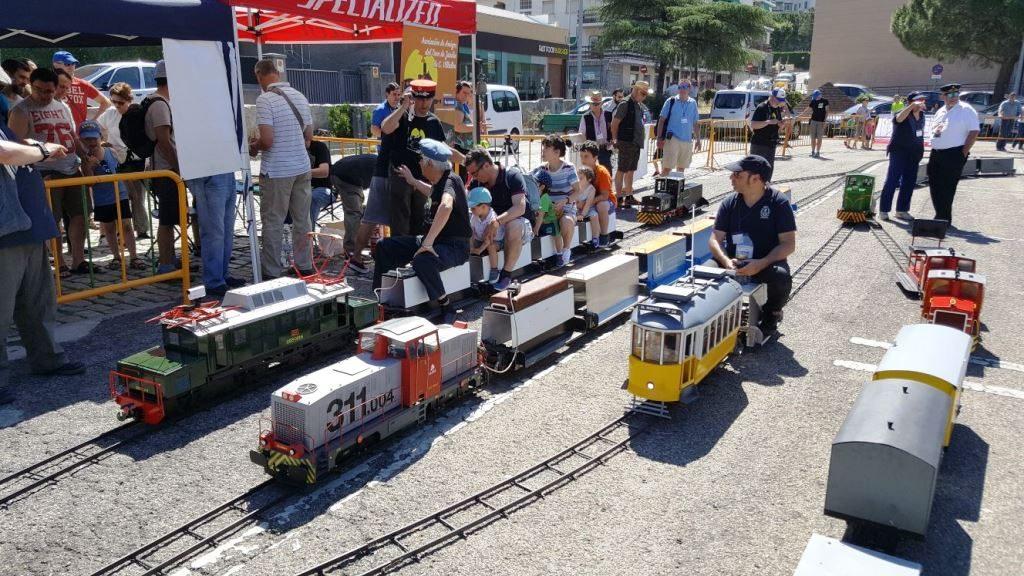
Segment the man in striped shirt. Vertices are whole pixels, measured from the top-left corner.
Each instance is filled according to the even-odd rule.
[[[262,152],[260,172],[261,202],[261,256],[263,279],[280,277],[288,267],[282,258],[282,236],[285,219],[290,213],[292,217],[293,260],[300,273],[306,275],[313,273],[308,234],[311,230],[310,213],[311,193],[311,171],[307,149],[312,137],[312,119],[308,100],[299,92],[280,80],[280,74],[273,60],[265,59],[256,63],[255,74],[263,92],[256,100],[259,134],[250,144],[250,156]]]

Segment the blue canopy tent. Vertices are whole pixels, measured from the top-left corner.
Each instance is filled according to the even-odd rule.
[[[244,120],[236,25],[232,7],[220,0],[47,0],[20,3],[16,9],[4,9],[0,37],[0,47],[30,47],[53,46],[55,50],[79,46],[94,46],[162,44],[168,72],[168,83],[174,108],[175,135],[182,178],[188,179],[241,170],[244,178],[246,217],[254,275],[259,276],[259,255],[253,203],[249,185],[250,176]],[[201,81],[203,90],[194,89]]]

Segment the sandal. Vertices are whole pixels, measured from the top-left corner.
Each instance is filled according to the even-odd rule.
[[[130,260],[129,267],[135,270],[145,270],[149,268],[145,261],[140,258],[136,257]]]
[[[70,270],[71,273],[76,274],[89,274],[90,272],[94,274],[101,272],[100,268],[92,265],[88,262],[83,262],[73,269]]]

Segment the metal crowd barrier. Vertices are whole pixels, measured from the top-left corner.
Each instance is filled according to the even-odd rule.
[[[181,229],[181,268],[175,271],[139,278],[128,279],[128,269],[120,206],[120,192],[115,188],[116,229],[118,253],[120,260],[120,278],[117,283],[97,286],[93,265],[95,250],[92,246],[89,231],[90,214],[85,214],[86,238],[88,254],[90,288],[67,294],[63,292],[62,280],[56,256],[63,248],[56,238],[50,241],[51,255],[55,256],[54,263],[55,284],[58,304],[82,300],[106,294],[161,282],[180,280],[182,284],[182,302],[187,304],[190,285],[188,233],[188,204],[185,184],[178,174],[165,170],[151,171],[71,178],[45,181],[48,203],[52,209],[51,189],[81,186],[84,207],[90,205],[85,201],[86,189],[95,184],[146,180],[158,178],[168,178],[176,184],[178,191],[179,225]],[[154,244],[156,237],[156,226],[151,225]]]
[[[718,154],[736,154],[745,155],[748,149],[749,137],[749,128],[746,120],[704,120],[700,122],[706,122],[708,135],[706,168],[715,169],[720,167],[714,157]]]
[[[377,153],[377,148],[380,144],[379,140],[372,138],[345,138],[326,136],[314,136],[313,140],[320,141],[326,143],[330,151],[332,156],[340,156],[342,157],[356,154]]]
[[[1024,121],[1018,119],[1011,122],[1008,134],[1003,134],[1001,119],[997,116],[993,115],[985,115],[979,114],[979,121],[981,126],[981,130],[978,141],[990,141],[1019,142],[1024,140]]]

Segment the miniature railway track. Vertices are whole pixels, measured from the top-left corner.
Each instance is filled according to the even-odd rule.
[[[91,576],[102,576],[116,574],[139,574],[145,576],[164,574],[184,560],[203,550],[211,548],[219,544],[227,537],[237,532],[240,527],[251,522],[265,512],[286,500],[291,494],[283,491],[260,506],[249,508],[245,504],[256,499],[276,482],[272,479],[264,482],[183,524],[137,549],[93,572]],[[170,547],[184,539],[193,539],[193,543],[170,557],[162,560],[157,559],[158,554],[167,552]],[[206,536],[199,533],[200,529],[209,529],[215,524],[219,524],[226,519],[231,520]]]
[[[120,447],[124,446],[146,434],[144,433],[123,437],[126,430],[137,428],[138,422],[128,422],[86,441],[44,459],[21,470],[0,479],[0,506],[5,506],[22,496],[46,485],[53,484],[61,477],[87,465],[93,464]]]
[[[851,236],[854,230],[853,226],[840,226],[827,241],[812,254],[809,258],[799,265],[792,275],[792,290],[790,294],[790,299],[794,298],[799,291],[828,263]]]
[[[642,433],[647,427],[635,424],[642,416],[627,414],[553,456],[480,492],[300,573],[299,576],[322,575],[339,572],[369,575],[383,574],[419,560],[456,540],[462,539],[479,530],[573,481],[625,449],[628,442]],[[397,553],[381,564],[378,556],[387,552]],[[369,567],[357,567],[361,561],[375,564]]]
[[[899,268],[906,264],[908,256],[906,252],[903,248],[879,222],[869,222],[869,228],[875,238],[880,242],[896,265]]]

